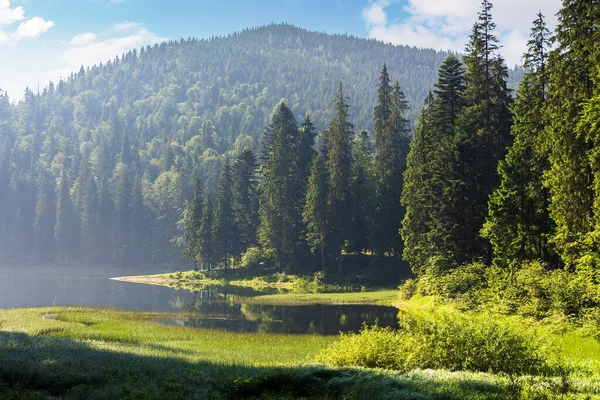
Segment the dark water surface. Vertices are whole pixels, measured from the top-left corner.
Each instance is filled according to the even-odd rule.
[[[171,319],[158,321],[165,324],[243,332],[263,332],[334,335],[340,332],[358,331],[363,323],[371,325],[377,322],[379,326],[397,326],[397,312],[396,308],[368,305],[328,305],[284,306],[262,305],[244,303],[244,296],[248,296],[247,288],[242,296],[238,293],[199,292],[179,291],[166,287],[115,281],[108,279],[117,276],[159,273],[165,270],[136,270],[66,267],[0,267],[0,308],[58,306],[106,306],[127,310],[175,313]]]

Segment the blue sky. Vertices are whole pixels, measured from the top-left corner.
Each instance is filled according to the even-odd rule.
[[[196,0],[0,0],[0,88],[8,91],[12,98],[20,98],[26,86],[43,87],[50,81],[68,75],[71,71],[109,59],[125,51],[166,40],[192,36],[203,38],[275,22],[287,22],[307,29],[332,33],[345,33],[360,37],[370,37],[393,43],[440,49],[463,50],[481,0]],[[560,6],[560,0],[495,0],[494,15],[503,47],[502,51],[509,65],[517,64],[525,47],[531,21],[539,9],[547,16],[551,29],[555,23],[554,15]]]

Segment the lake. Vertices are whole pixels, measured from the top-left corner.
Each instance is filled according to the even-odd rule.
[[[89,268],[48,266],[44,267],[0,267],[0,308],[60,306],[102,306],[126,310],[173,313],[169,319],[156,322],[189,327],[216,329],[240,332],[270,332],[274,333],[335,335],[341,332],[358,331],[362,324],[397,327],[397,308],[371,305],[263,305],[243,303],[248,294],[246,289],[243,296],[235,293],[178,291],[172,288],[110,280],[111,277],[128,275],[161,273],[166,271],[149,269],[138,270],[113,268]]]

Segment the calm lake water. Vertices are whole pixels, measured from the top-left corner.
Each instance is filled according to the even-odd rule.
[[[174,313],[172,318],[157,322],[174,325],[235,331],[334,335],[340,332],[358,331],[363,323],[371,325],[377,322],[379,326],[397,326],[397,309],[390,307],[363,305],[338,305],[278,306],[249,304],[243,302],[248,290],[242,296],[238,293],[199,292],[179,291],[165,287],[115,281],[108,279],[117,276],[159,273],[165,270],[97,269],[70,267],[0,267],[0,308],[56,306],[105,306],[129,310]]]

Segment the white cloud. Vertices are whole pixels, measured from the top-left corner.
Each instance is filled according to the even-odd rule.
[[[55,25],[53,21],[47,21],[42,18],[37,16],[29,19],[25,19],[25,11],[21,5],[12,9],[10,0],[0,0],[0,26],[8,27],[18,22],[21,22],[16,29],[7,32],[6,30],[0,31],[0,44],[9,43],[16,45],[21,39],[28,38],[35,38],[46,32]]]
[[[33,38],[37,37],[46,32],[55,25],[53,21],[46,21],[42,18],[38,17],[34,17],[20,24],[17,29],[11,36],[15,42],[20,40],[24,38]]]
[[[476,20],[481,0],[402,0],[403,9],[407,16],[399,21],[387,22],[391,20],[386,10],[392,3],[400,3],[400,0],[374,0],[361,13],[369,31],[369,37],[393,43],[444,50],[463,51],[473,24]],[[555,14],[560,8],[561,0],[496,0],[492,12],[494,20],[497,24],[497,33],[502,45],[501,52],[510,66],[520,62],[522,54],[525,51],[531,25],[538,11],[542,11],[546,18],[548,26],[552,31],[556,24]]]
[[[68,76],[72,72],[77,72],[82,65],[86,67],[96,65],[102,62],[106,62],[133,49],[138,49],[146,45],[150,45],[162,42],[168,40],[144,28],[143,25],[134,23],[127,23],[129,31],[118,30],[113,27],[103,34],[85,33],[76,36],[71,39],[57,58],[61,66],[48,72],[47,77],[53,80]]]
[[[379,26],[385,26],[387,23],[387,16],[384,11],[384,7],[388,5],[390,1],[378,1],[380,2],[373,3],[362,11],[362,16],[364,20],[368,25]]]
[[[0,25],[10,25],[16,22],[20,21],[24,19],[25,11],[22,6],[17,7],[15,8],[11,8],[10,0],[0,0]]]
[[[84,46],[88,45],[92,43],[96,40],[97,36],[96,34],[92,33],[84,33],[75,36],[72,38],[68,45],[74,47]]]

